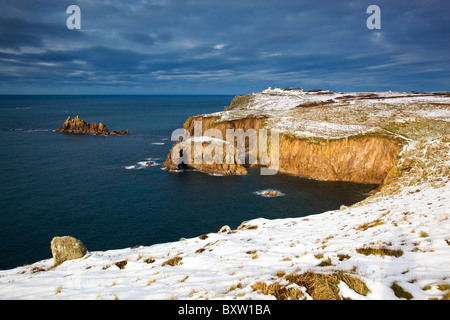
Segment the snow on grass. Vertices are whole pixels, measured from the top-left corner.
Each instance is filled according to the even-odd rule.
[[[239,229],[224,233],[213,233],[177,242],[102,252],[91,252],[84,258],[65,262],[53,269],[53,259],[46,260],[30,265],[0,272],[0,299],[275,299],[275,296],[256,290],[254,285],[259,282],[267,284],[288,284],[288,276],[301,275],[306,272],[318,274],[334,274],[338,272],[354,277],[364,283],[370,291],[365,295],[359,294],[340,281],[340,296],[355,299],[400,299],[392,288],[394,282],[417,299],[442,298],[449,290],[438,290],[450,286],[450,211],[450,183],[440,188],[418,186],[382,200],[362,205],[306,217],[274,220],[258,219],[245,222]],[[302,298],[308,298],[307,292]]]
[[[279,132],[287,132],[300,137],[315,137],[319,136],[325,138],[342,138],[362,133],[372,129],[370,126],[362,125],[349,125],[333,123],[323,121],[319,121],[300,119],[295,119],[292,117],[280,117],[268,121],[270,128]]]
[[[415,134],[415,130],[423,123],[432,122],[429,127],[440,121],[450,122],[450,94],[446,93],[378,92],[341,93],[323,92],[304,92],[269,88],[262,92],[236,98],[227,109],[210,115],[222,117],[217,121],[228,121],[251,117],[259,117],[263,116],[267,118],[266,129],[274,128],[283,133],[307,138],[316,137],[335,139],[376,131],[381,134],[399,136],[404,137],[404,131],[410,127],[400,125],[406,123],[417,122],[412,132],[405,132]],[[441,132],[440,128],[435,131]],[[400,133],[395,131],[400,129]]]

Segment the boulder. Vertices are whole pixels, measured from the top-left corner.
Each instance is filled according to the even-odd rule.
[[[54,237],[51,242],[51,250],[52,254],[55,264],[55,266],[59,265],[65,261],[70,260],[81,258],[87,254],[88,250],[81,241],[73,237],[69,236],[65,236],[63,237]]]

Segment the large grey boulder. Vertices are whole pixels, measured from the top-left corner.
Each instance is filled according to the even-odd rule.
[[[54,261],[56,266],[64,262],[64,261],[81,258],[87,254],[88,250],[81,241],[73,237],[69,236],[65,236],[63,237],[54,237],[51,242],[51,250]]]

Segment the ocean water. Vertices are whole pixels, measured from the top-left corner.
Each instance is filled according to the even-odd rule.
[[[174,142],[170,141],[171,131],[180,128],[188,116],[219,111],[231,102],[232,96],[0,96],[0,269],[7,269],[45,259],[51,258],[50,241],[55,236],[71,235],[83,241],[89,251],[100,251],[175,241],[181,237],[188,238],[211,232],[216,232],[225,224],[235,229],[242,221],[261,217],[272,219],[305,216],[339,208],[342,204],[349,205],[363,199],[373,186],[348,183],[319,182],[278,173],[274,176],[261,176],[258,169],[252,169],[248,176],[213,176],[194,171],[171,173],[161,170],[164,161]],[[75,135],[53,132],[70,116],[74,118],[77,114],[88,122],[102,122],[111,130],[130,129],[131,135],[116,137],[86,135]],[[270,198],[261,196],[258,192],[266,189],[280,190],[282,196]],[[150,158],[157,163],[153,166],[144,166]]]

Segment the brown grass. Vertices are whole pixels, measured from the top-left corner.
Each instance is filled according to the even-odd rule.
[[[393,293],[399,298],[404,298],[408,300],[412,299],[413,298],[412,294],[403,289],[402,287],[395,282],[391,285],[391,289],[395,292]]]
[[[156,262],[154,261],[156,260],[151,257],[148,258],[143,261],[148,264],[152,263]]]
[[[296,284],[300,287],[304,287],[306,291],[314,300],[339,300],[343,299],[340,295],[338,285],[340,281],[345,282],[349,288],[362,295],[367,295],[370,291],[365,283],[361,280],[353,276],[345,274],[342,272],[337,272],[329,274],[325,274],[312,272],[307,272],[300,274],[290,274],[283,277],[289,282],[285,286],[277,282],[268,285],[263,282],[258,282],[252,285],[253,290],[257,291],[263,294],[276,296],[277,300],[294,300],[303,299],[304,295],[301,289],[290,286],[292,284]]]
[[[374,254],[372,255],[389,256],[393,256],[397,258],[403,255],[403,251],[400,249],[394,250],[396,249],[391,249],[383,247],[376,248],[372,247],[361,247],[363,248],[358,248],[356,249],[357,253],[360,253],[365,255],[369,255]]]
[[[280,285],[277,281],[269,285],[261,281],[252,285],[253,290],[265,295],[271,295],[275,296],[277,300],[299,300],[303,298],[303,293],[300,289],[294,288],[288,288],[284,285]]]
[[[329,256],[328,258],[321,261],[317,266],[324,267],[333,265],[332,264],[331,259]]]
[[[124,269],[127,264],[127,260],[123,260],[123,261],[116,262],[115,264],[118,268],[119,266],[119,269]]]
[[[162,263],[162,266],[171,265],[169,266],[174,266],[179,265],[182,259],[182,258],[177,256],[175,257],[174,257]]]
[[[364,223],[354,228],[357,230],[361,230],[364,231],[370,228],[380,225],[384,224],[384,220],[380,220],[385,216],[390,213],[390,211],[386,213],[381,215],[376,219],[375,220],[370,222]]]

